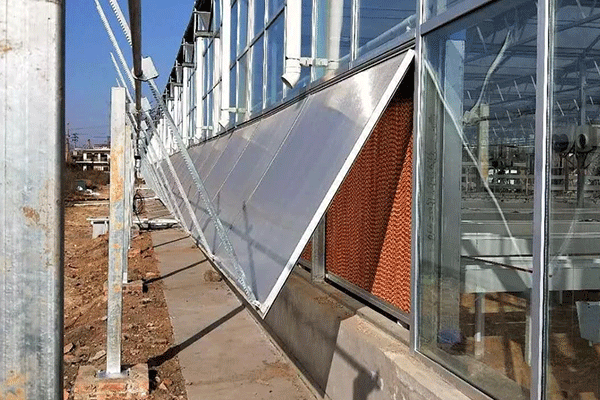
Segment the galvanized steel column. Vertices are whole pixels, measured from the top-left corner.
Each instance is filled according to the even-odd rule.
[[[62,399],[63,265],[63,222],[61,188],[64,157],[64,9],[62,1],[3,0],[0,9],[0,205],[0,398],[37,399]]]
[[[125,88],[112,88],[111,95],[111,154],[110,177],[110,211],[109,236],[108,297],[107,332],[107,366],[106,373],[109,377],[121,374],[121,341],[122,319],[122,285],[123,273],[127,259],[127,252],[124,231],[126,226],[125,209],[126,198],[124,193],[126,177],[125,155],[126,131],[126,107]]]
[[[312,237],[312,246],[311,279],[315,282],[324,282],[326,274],[326,259],[325,255],[326,237],[326,215],[324,215],[317,226]]]
[[[132,137],[134,129],[132,125],[126,123],[124,150],[124,164],[125,178],[123,191],[124,195],[124,208],[125,226],[123,230],[124,242],[124,251],[127,252],[129,250],[131,242],[131,232],[133,207],[133,198],[134,186],[133,179],[134,164],[132,141]],[[128,263],[126,262],[123,266],[123,274],[122,283],[125,284],[128,282]]]

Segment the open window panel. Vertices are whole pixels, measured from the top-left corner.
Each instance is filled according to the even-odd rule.
[[[310,95],[291,105],[254,123],[202,145],[211,147],[211,171],[198,171],[209,185],[209,192],[220,219],[225,227],[234,252],[233,256],[219,240],[199,198],[193,194],[190,200],[201,223],[204,233],[212,247],[215,263],[239,288],[248,287],[255,298],[259,314],[265,316],[308,242],[316,226],[321,219],[371,133],[405,77],[414,58],[414,52],[410,50],[382,61]],[[191,153],[204,154],[201,148],[193,148]],[[185,176],[186,172],[181,166],[178,171]]]

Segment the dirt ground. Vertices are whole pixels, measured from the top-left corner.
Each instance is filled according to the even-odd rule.
[[[76,207],[71,200],[65,208],[65,250],[64,387],[70,393],[80,365],[93,365],[99,370],[106,369],[106,318],[107,308],[105,291],[108,263],[108,235],[103,235],[95,239],[91,239],[92,227],[86,218],[108,216],[109,205]],[[144,280],[144,291],[125,291],[123,307],[122,365],[147,363],[150,371],[151,400],[187,399],[184,382],[176,354],[172,328],[163,292],[163,285],[160,280],[152,281],[159,273],[149,232],[138,232],[134,237],[129,255],[129,282]],[[107,187],[101,187],[97,196],[90,200],[107,199]]]

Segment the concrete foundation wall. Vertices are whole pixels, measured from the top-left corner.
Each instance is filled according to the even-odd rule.
[[[322,395],[333,400],[442,399],[467,399],[469,398],[419,359],[411,355],[408,343],[409,334],[407,329],[395,323],[327,284],[312,284],[308,273],[298,268],[290,277],[271,309],[265,321],[280,344],[299,365],[318,388]]]

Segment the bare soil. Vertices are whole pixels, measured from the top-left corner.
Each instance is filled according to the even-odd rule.
[[[99,371],[106,368],[106,321],[107,307],[105,289],[108,265],[108,235],[103,235],[95,239],[91,239],[92,227],[86,218],[108,216],[109,209],[107,205],[81,207],[67,206],[65,210],[65,246],[64,369],[65,389],[70,393],[80,365],[94,365]],[[184,383],[176,353],[172,330],[161,280],[151,280],[160,276],[150,235],[147,231],[135,234],[129,254],[129,282],[149,281],[142,290],[125,290],[123,304],[122,362],[124,366],[147,363],[150,370],[150,400],[187,399]],[[101,198],[105,198],[106,188],[100,187]]]

